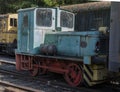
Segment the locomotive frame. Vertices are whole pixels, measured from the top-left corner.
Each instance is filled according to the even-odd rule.
[[[39,70],[40,72],[40,74],[46,74],[47,72],[48,71],[57,73],[62,74],[63,74],[64,77],[68,84],[72,86],[77,86],[81,84],[85,84],[87,86],[92,86],[96,84],[99,84],[105,81],[107,77],[107,69],[105,65],[106,64],[93,64],[91,65],[83,64],[83,59],[75,58],[66,57],[54,56],[37,55],[32,55],[16,54],[16,62],[17,60],[16,66],[17,70],[29,70],[32,76],[36,76],[38,73]]]
[[[98,49],[98,43],[101,32],[96,32],[95,30],[91,30],[84,32],[72,32],[70,31],[74,31],[74,17],[73,13],[57,8],[30,8],[26,9],[20,9],[18,12],[19,17],[18,20],[18,47],[16,51],[16,69],[19,70],[29,70],[32,76],[38,75],[37,74],[39,70],[42,74],[44,74],[48,71],[59,73],[64,75],[66,81],[72,86],[77,86],[81,83],[83,83],[88,86],[92,86],[99,83],[104,82],[107,78],[107,67],[105,63],[102,63],[98,64],[93,62],[94,58],[95,57],[92,57],[97,55],[96,49]],[[52,22],[51,21],[51,26],[49,28],[49,22],[47,27],[44,26],[40,27],[37,24],[43,25],[45,23],[36,22],[41,19],[37,19],[38,16],[37,13],[41,16],[42,20],[45,16],[50,17],[45,14],[52,14],[50,19]],[[56,47],[57,49],[57,55],[56,52]],[[62,15],[66,15],[62,17],[61,18]],[[73,18],[71,19],[68,18]],[[62,24],[67,24],[65,25]]]

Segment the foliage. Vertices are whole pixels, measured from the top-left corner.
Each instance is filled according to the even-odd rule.
[[[14,13],[15,12],[19,9],[21,8],[34,7],[38,7],[36,6],[43,7],[51,7],[63,5],[73,4],[86,2],[89,0],[0,0],[0,14],[10,13]]]

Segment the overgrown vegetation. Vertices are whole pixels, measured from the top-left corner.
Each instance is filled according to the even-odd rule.
[[[74,4],[83,3],[90,1],[91,0],[0,0],[0,14],[10,13],[14,13],[15,12],[19,9],[21,8],[34,7],[52,7],[64,5]]]

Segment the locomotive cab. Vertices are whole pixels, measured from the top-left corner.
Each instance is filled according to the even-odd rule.
[[[18,23],[18,49],[15,51],[21,53],[21,52],[35,54],[39,53],[38,50],[40,46],[44,41],[45,32],[46,33],[50,32],[63,31],[73,31],[74,29],[74,14],[70,12],[63,10],[62,10],[58,8],[29,8],[27,9],[22,9],[18,10],[18,18],[19,16]]]

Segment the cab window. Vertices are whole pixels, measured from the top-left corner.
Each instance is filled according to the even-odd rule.
[[[69,13],[70,12],[61,11],[60,16],[60,26],[63,27],[72,28],[73,26],[73,14]]]
[[[37,9],[36,14],[36,24],[39,26],[47,27],[51,27],[52,25],[52,10],[50,9]]]
[[[25,14],[23,18],[23,23],[24,27],[28,27],[28,14]]]

